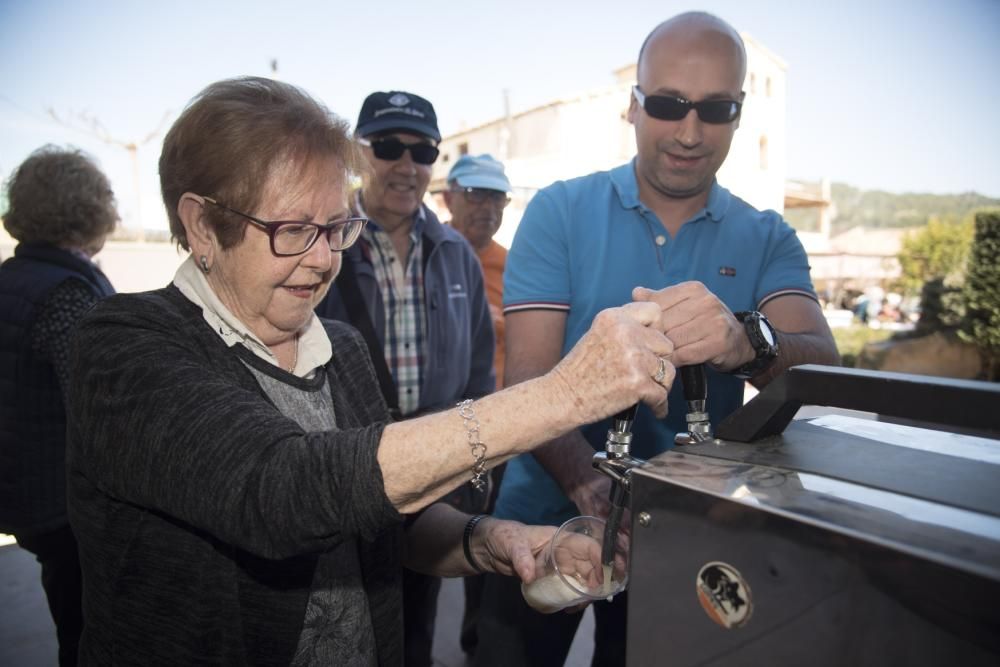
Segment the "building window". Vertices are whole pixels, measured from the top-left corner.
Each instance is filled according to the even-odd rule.
[[[468,143],[460,143],[458,146],[458,155],[468,155],[469,151]]]
[[[772,82],[770,77],[767,77],[765,84],[765,95],[770,98],[772,94]]]
[[[446,153],[442,153],[441,158],[442,164],[447,163],[450,161],[450,154]]]
[[[765,172],[768,168],[768,142],[767,137],[762,135],[759,141],[759,159],[760,169]]]
[[[750,74],[750,90],[751,94],[756,94],[756,76],[752,71]]]

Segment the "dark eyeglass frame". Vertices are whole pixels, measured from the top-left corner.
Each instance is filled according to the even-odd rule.
[[[480,205],[486,202],[498,207],[504,208],[511,203],[511,197],[506,192],[485,188],[465,187],[456,185],[451,188],[451,192],[461,193],[467,200],[476,205]]]
[[[396,137],[386,137],[374,139],[359,137],[358,142],[362,145],[372,148],[373,153],[377,159],[388,161],[395,161],[401,159],[405,151],[409,151],[414,163],[427,166],[434,164],[440,153],[440,149],[435,145],[424,142],[419,142],[407,144]]]
[[[356,242],[369,219],[362,217],[350,217],[333,221],[326,224],[320,224],[309,221],[265,221],[222,204],[210,197],[202,196],[203,200],[213,205],[243,218],[262,229],[269,235],[270,249],[275,256],[285,257],[296,256],[307,253],[324,233],[331,252],[341,252],[349,248]],[[281,227],[293,225],[300,227],[304,226],[311,227],[317,230],[313,238],[302,251],[291,253],[279,252],[276,247],[275,238]],[[339,229],[345,229],[346,233],[341,236],[343,240],[337,248],[333,246],[333,232]]]
[[[667,121],[679,121],[684,119],[693,108],[702,122],[709,124],[728,124],[734,122],[741,116],[742,100],[706,100],[695,102],[676,96],[666,95],[645,95],[637,85],[632,88],[633,95],[641,108],[652,118]]]

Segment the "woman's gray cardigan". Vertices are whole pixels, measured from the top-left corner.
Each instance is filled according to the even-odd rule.
[[[80,323],[73,362],[73,401],[69,408],[68,441],[69,514],[80,545],[84,579],[85,632],[81,645],[82,664],[120,665],[284,665],[290,662],[299,637],[317,555],[352,537],[357,539],[380,665],[401,664],[400,552],[402,519],[387,499],[375,453],[388,415],[362,338],[347,324],[324,322],[333,344],[333,358],[314,380],[292,379],[305,385],[328,378],[339,432],[305,433],[268,401],[240,355],[250,353],[239,346],[230,349],[202,318],[201,309],[172,286],[153,292],[113,296],[99,305]]]

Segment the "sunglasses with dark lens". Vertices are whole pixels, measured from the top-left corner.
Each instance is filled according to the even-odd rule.
[[[649,116],[658,120],[671,121],[678,121],[684,119],[691,109],[695,110],[699,119],[703,122],[711,124],[724,124],[733,122],[740,116],[742,102],[733,100],[706,100],[698,102],[694,102],[678,97],[666,95],[646,95],[635,85],[632,90],[636,100]]]
[[[422,142],[418,143],[406,144],[394,136],[380,139],[370,140],[361,137],[359,141],[362,145],[371,147],[376,158],[381,160],[392,161],[399,160],[403,155],[405,151],[409,150],[411,157],[415,163],[423,165],[430,165],[435,162],[440,152],[438,148],[431,144]]]

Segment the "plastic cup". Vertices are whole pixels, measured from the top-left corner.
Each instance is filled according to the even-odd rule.
[[[609,565],[602,565],[601,560],[605,521],[594,516],[578,516],[567,521],[556,531],[537,564],[536,579],[529,584],[521,584],[523,598],[533,609],[546,614],[593,601],[611,598],[626,588],[628,575],[628,541],[620,532],[617,536],[613,562]]]

